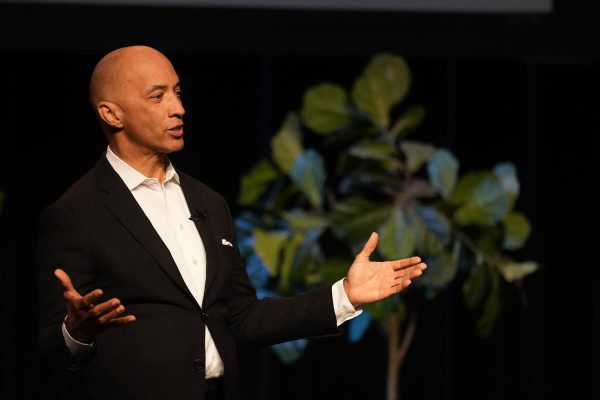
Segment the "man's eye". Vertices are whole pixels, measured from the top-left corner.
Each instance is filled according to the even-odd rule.
[[[180,97],[182,96],[182,92],[183,91],[179,90],[175,92],[176,96]]]
[[[151,98],[152,99],[156,101],[160,101],[162,99],[163,95],[164,94],[160,93],[158,94],[152,95]]]

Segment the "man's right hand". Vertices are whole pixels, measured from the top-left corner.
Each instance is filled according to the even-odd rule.
[[[116,298],[97,304],[103,294],[102,289],[96,289],[82,297],[73,286],[70,278],[61,268],[54,271],[56,277],[61,283],[63,290],[63,294],[67,307],[67,317],[65,321],[65,325],[68,332],[72,338],[82,343],[91,344],[94,340],[97,334],[108,328],[121,326],[135,321],[135,316],[131,315],[121,316],[125,309],[120,300]]]

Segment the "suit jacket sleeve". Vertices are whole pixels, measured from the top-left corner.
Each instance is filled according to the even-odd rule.
[[[55,268],[60,268],[66,271],[74,282],[84,282],[76,289],[83,295],[94,289],[94,270],[92,266],[91,257],[85,243],[84,237],[72,215],[61,205],[56,203],[45,208],[40,218],[35,258],[37,279],[38,307],[39,311],[37,347],[43,360],[55,367],[62,368],[71,366],[78,360],[71,355],[67,347],[61,330],[63,321],[67,313],[66,305],[62,292],[62,288],[54,273]]]
[[[228,321],[233,334],[238,344],[272,344],[295,339],[330,334],[337,334],[341,331],[337,326],[332,297],[331,287],[327,285],[309,292],[291,297],[271,297],[258,300],[255,291],[249,279],[236,244],[233,250],[231,280],[227,286],[228,294]],[[222,205],[228,220],[229,237],[236,237],[229,208],[223,199]]]

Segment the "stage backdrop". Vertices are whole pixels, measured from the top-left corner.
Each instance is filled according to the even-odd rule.
[[[106,145],[87,99],[87,82],[95,63],[106,51],[125,44],[143,43],[158,47],[171,58],[185,86],[186,148],[172,157],[175,164],[223,193],[235,212],[240,176],[268,151],[269,142],[287,111],[298,109],[304,89],[325,79],[349,86],[371,54],[384,49],[404,55],[414,71],[414,84],[407,102],[423,104],[428,113],[419,137],[453,150],[466,170],[485,168],[508,159],[516,164],[522,185],[519,208],[532,218],[533,234],[522,255],[540,261],[544,269],[523,282],[528,305],[524,307],[517,292],[507,293],[509,301],[494,336],[484,341],[475,338],[475,318],[464,310],[459,287],[452,286],[422,313],[421,323],[401,377],[403,399],[445,399],[485,397],[491,399],[599,398],[599,304],[598,209],[593,192],[597,167],[598,131],[598,55],[586,21],[595,21],[591,13],[578,14],[575,24],[561,13],[548,19],[474,18],[465,15],[412,18],[404,14],[310,13],[155,8],[31,5],[0,8],[0,69],[5,95],[0,97],[0,127],[3,155],[0,159],[0,188],[5,194],[0,223],[1,247],[1,399],[57,398],[56,384],[34,352],[37,311],[32,257],[39,213],[97,160]],[[386,349],[380,332],[373,328],[359,344],[349,344],[344,337],[311,343],[304,358],[294,365],[282,365],[267,348],[242,353],[243,399],[383,399]]]

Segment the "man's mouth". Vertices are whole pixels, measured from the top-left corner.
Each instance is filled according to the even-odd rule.
[[[183,134],[183,124],[180,124],[168,129],[169,132],[173,135],[178,136],[182,136]]]

